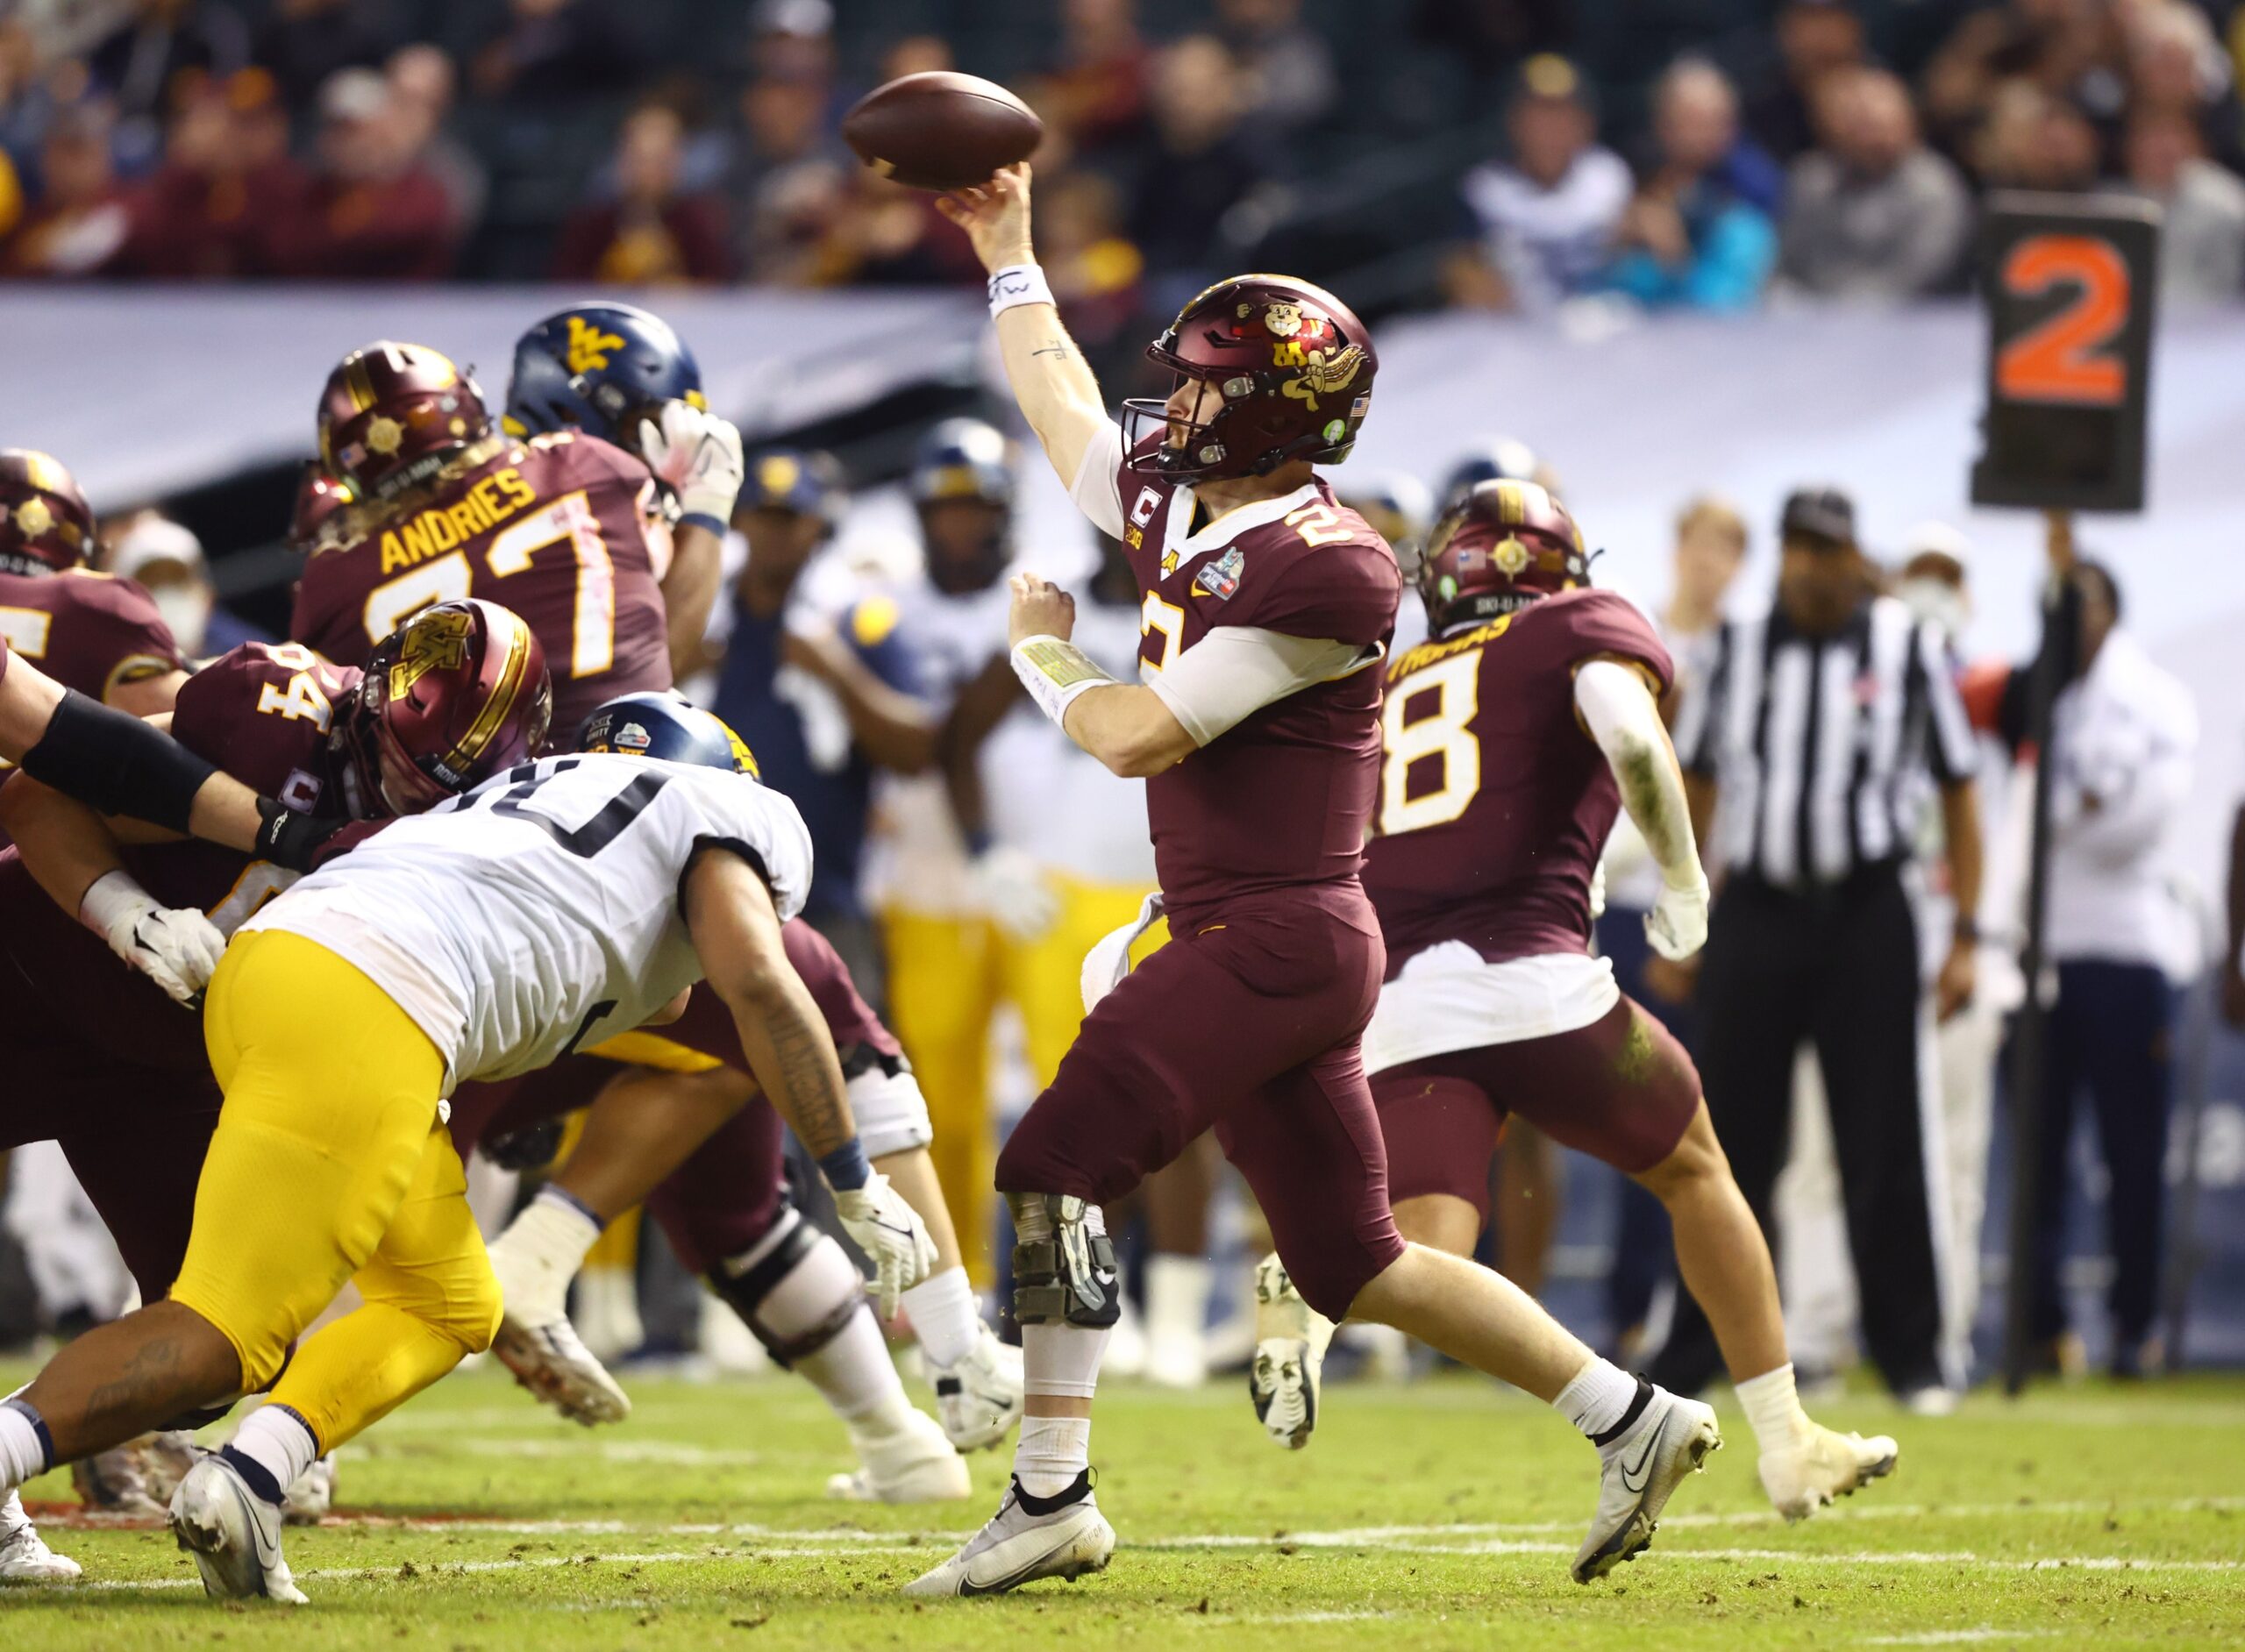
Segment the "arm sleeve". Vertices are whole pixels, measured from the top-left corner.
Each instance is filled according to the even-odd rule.
[[[1677,765],[1668,759],[1657,701],[1634,666],[1610,659],[1593,659],[1580,667],[1574,678],[1575,707],[1614,774],[1625,808],[1664,873],[1684,874],[1687,861],[1696,872],[1688,804]]]
[[[1928,758],[1934,775],[1942,785],[1950,785],[1972,778],[1978,767],[1978,747],[1959,688],[1949,664],[1943,634],[1930,622],[1920,622],[1914,629],[1909,671],[1916,673],[1928,709]]]
[[[1124,455],[1121,427],[1110,420],[1087,445],[1071,488],[1071,498],[1091,523],[1115,538],[1122,538],[1126,526],[1119,481]]]
[[[1297,691],[1373,663],[1379,652],[1349,642],[1298,637],[1256,627],[1229,626],[1214,629],[1166,671],[1152,678],[1149,686],[1199,745],[1205,746],[1257,710]]]

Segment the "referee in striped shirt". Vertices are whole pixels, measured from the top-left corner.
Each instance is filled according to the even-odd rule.
[[[1973,739],[1940,631],[1876,589],[1846,494],[1822,487],[1795,492],[1784,506],[1778,597],[1768,616],[1724,624],[1703,692],[1681,706],[1676,736],[1697,827],[1721,883],[1696,992],[1702,1034],[1698,1053],[1712,1119],[1748,1200],[1768,1233],[1773,1184],[1785,1160],[1796,1052],[1813,1043],[1824,1073],[1868,1349],[1895,1393],[1933,1406],[1962,1376],[1944,1368],[1942,1339],[1945,1235],[1930,1181],[1935,1104],[1921,1063],[1921,956],[1903,872],[1930,776],[1939,787],[1957,919],[1934,992],[1944,1018],[1971,998],[1981,851]],[[1713,1335],[1687,1295],[1680,1292],[1674,1327],[1653,1368],[1656,1381],[1688,1393],[1720,1369]]]

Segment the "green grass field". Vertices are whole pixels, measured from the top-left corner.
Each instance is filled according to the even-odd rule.
[[[1743,1419],[1725,1409],[1729,1447],[1676,1496],[1651,1551],[1605,1584],[1578,1588],[1565,1575],[1593,1493],[1591,1454],[1555,1417],[1463,1376],[1405,1387],[1336,1387],[1314,1446],[1293,1456],[1265,1444],[1234,1383],[1183,1397],[1111,1385],[1094,1435],[1101,1500],[1123,1543],[1104,1577],[994,1601],[912,1604],[891,1593],[987,1515],[1007,1471],[1002,1452],[977,1459],[975,1500],[936,1510],[861,1508],[821,1496],[844,1442],[808,1390],[784,1378],[713,1385],[640,1380],[628,1424],[588,1434],[534,1408],[495,1368],[454,1377],[366,1435],[344,1459],[337,1516],[287,1541],[309,1610],[210,1604],[165,1532],[48,1527],[50,1540],[86,1565],[82,1584],[0,1593],[0,1648],[31,1652],[203,1645],[467,1652],[684,1648],[992,1648],[1048,1642],[1058,1648],[1920,1646],[2245,1646],[2245,1383],[2207,1380],[1970,1400],[1952,1420],[1914,1421],[1871,1396],[1828,1409],[1828,1421],[1901,1438],[1899,1474],[1807,1526],[1788,1530],[1762,1504]],[[32,1500],[68,1497],[60,1475],[30,1487]]]

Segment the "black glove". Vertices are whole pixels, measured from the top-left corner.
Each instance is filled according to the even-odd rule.
[[[486,1138],[480,1145],[484,1157],[499,1168],[519,1172],[540,1170],[552,1163],[560,1147],[564,1121],[555,1117]]]
[[[345,817],[315,815],[290,808],[272,799],[260,796],[257,803],[260,820],[256,856],[288,870],[303,872],[311,871],[318,853],[336,834],[351,822]]]

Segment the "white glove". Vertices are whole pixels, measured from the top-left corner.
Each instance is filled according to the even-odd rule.
[[[116,870],[96,880],[82,901],[81,919],[102,933],[112,951],[130,966],[149,977],[176,1001],[191,1007],[196,1005],[228,943],[199,909],[160,907],[128,873]]]
[[[638,429],[641,452],[656,475],[676,493],[683,516],[705,516],[728,523],[745,476],[742,441],[736,426],[722,417],[679,400],[663,405],[659,423],[643,422]]]
[[[1680,888],[1664,880],[1652,909],[1645,915],[1644,929],[1649,944],[1664,958],[1678,962],[1697,952],[1706,941],[1708,930],[1709,887],[1702,872],[1690,886]]]
[[[977,901],[985,915],[1012,938],[1024,942],[1035,941],[1051,929],[1060,915],[1060,901],[1032,857],[1018,847],[999,844],[987,849],[973,862],[972,874]]]
[[[902,1292],[929,1277],[936,1268],[938,1252],[920,1215],[895,1193],[886,1176],[875,1171],[861,1188],[833,1191],[837,1215],[852,1240],[875,1265],[875,1291],[884,1320],[895,1316]]]

